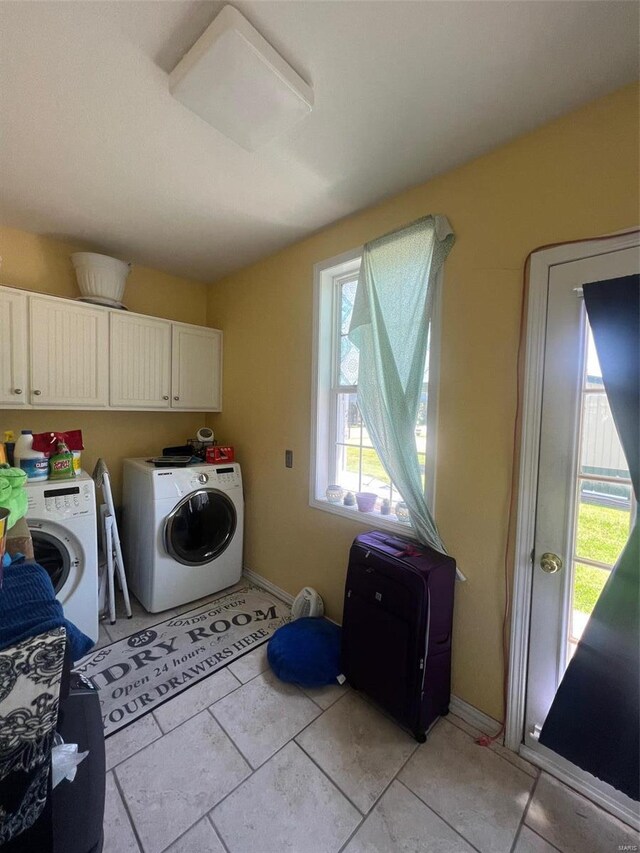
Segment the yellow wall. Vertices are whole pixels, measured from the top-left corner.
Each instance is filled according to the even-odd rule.
[[[340,618],[346,559],[350,541],[365,525],[308,507],[313,265],[428,213],[447,214],[458,237],[445,269],[439,437],[437,518],[443,537],[470,580],[457,588],[453,688],[456,694],[494,716],[501,716],[500,630],[503,601],[503,568],[515,398],[515,366],[523,266],[527,253],[541,244],[588,237],[630,227],[638,223],[638,87],[631,85],[483,157],[346,220],[208,288],[204,284],[135,266],[124,297],[130,310],[188,322],[207,322],[224,330],[224,412],[207,418],[221,440],[234,444],[243,467],[246,493],[245,565],[293,593],[307,583],[320,589],[332,617]],[[98,455],[105,457],[119,492],[122,457],[150,454],[192,436],[204,417],[198,414],[166,413],[0,411],[0,429],[83,429],[86,468],[91,470]],[[3,227],[0,231],[1,284],[70,297],[79,295],[68,255],[86,248]],[[294,449],[294,469],[284,469],[284,448]]]
[[[160,453],[164,446],[179,444],[195,434],[195,430],[204,423],[204,414],[182,413],[33,411],[0,410],[0,430],[13,429],[17,434],[22,427],[37,432],[82,429],[85,447],[82,466],[91,472],[97,458],[102,456],[111,470],[114,487],[114,498],[117,504],[120,497],[122,458]],[[80,295],[69,256],[72,252],[84,250],[88,247],[72,245],[15,229],[0,228],[1,284],[27,290],[73,298]],[[200,324],[205,323],[207,285],[135,265],[127,281],[124,300],[129,310],[175,320]]]
[[[340,618],[347,552],[353,536],[367,526],[308,507],[313,265],[428,213],[447,214],[458,238],[445,267],[437,487],[437,519],[442,536],[469,580],[456,588],[453,689],[457,695],[495,717],[501,717],[501,630],[504,562],[516,383],[516,362],[523,267],[528,252],[543,244],[590,237],[637,225],[639,217],[638,172],[638,86],[620,90],[468,164],[339,223],[210,287],[208,321],[225,333],[224,412],[208,419],[220,438],[234,444],[243,467],[246,490],[246,565],[293,594],[306,584],[319,588],[331,617]],[[284,448],[294,450],[294,469],[284,468]]]

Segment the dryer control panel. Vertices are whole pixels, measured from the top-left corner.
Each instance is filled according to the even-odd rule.
[[[210,478],[209,483],[216,483],[220,486],[227,488],[234,486],[239,486],[241,483],[241,479],[240,472],[234,467],[217,467],[212,477]]]
[[[180,497],[202,489],[218,489],[224,492],[230,492],[242,489],[242,477],[239,463],[232,463],[227,465],[209,464],[165,469],[146,466],[146,473],[151,475],[152,491],[152,499],[157,500]]]
[[[202,470],[198,471],[194,471],[189,484],[194,490],[201,487],[218,488],[225,490],[232,487],[241,485],[241,476],[239,471],[235,466],[223,467],[212,467],[207,471]]]

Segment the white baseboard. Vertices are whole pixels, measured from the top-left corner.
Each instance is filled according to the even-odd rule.
[[[455,714],[485,734],[494,735],[500,728],[500,723],[488,715],[453,694],[450,700],[450,711]],[[267,590],[289,604],[293,603],[294,597],[261,575],[244,566],[243,573],[248,581]]]
[[[243,566],[243,574],[249,582],[265,589],[290,605],[293,603],[294,597],[259,574]]]
[[[478,729],[483,733],[493,736],[500,730],[501,724],[491,717],[458,697],[452,694],[450,700],[450,711],[458,716],[466,722]]]
[[[292,605],[295,597],[285,591],[254,571],[244,567],[243,574],[250,582],[265,589],[278,597],[290,605]],[[325,614],[324,618],[336,625],[340,626],[340,624]]]

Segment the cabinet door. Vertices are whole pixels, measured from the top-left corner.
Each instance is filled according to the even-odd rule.
[[[16,291],[0,289],[0,404],[14,406],[26,405],[29,401],[27,382],[28,378],[27,323],[27,295]]]
[[[172,407],[180,409],[221,411],[221,401],[222,333],[218,330],[175,323],[172,329]]]
[[[167,321],[147,317],[133,316],[110,312],[110,406],[140,409],[149,408],[169,408],[171,388],[171,324]]]
[[[30,402],[35,406],[53,408],[82,407],[95,408],[108,406],[108,311],[47,297],[29,297],[31,386]]]

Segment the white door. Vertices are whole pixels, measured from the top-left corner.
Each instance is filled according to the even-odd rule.
[[[0,405],[13,406],[21,406],[29,403],[28,384],[27,316],[27,297],[25,293],[8,289],[0,289]]]
[[[30,331],[30,401],[32,405],[45,408],[100,408],[108,405],[109,341],[109,314],[107,310],[74,304],[62,299],[39,297],[29,297]]]
[[[121,313],[110,312],[110,406],[141,409],[148,408],[169,408],[171,389],[171,325],[169,321]]]
[[[173,323],[172,332],[172,408],[181,409],[221,411],[222,333],[218,330]]]
[[[524,730],[525,754],[553,771],[554,765],[574,780],[588,776],[538,743],[538,736],[566,668],[602,588],[630,533],[630,526],[636,510],[629,474],[606,398],[597,356],[588,324],[581,292],[582,284],[636,274],[640,271],[640,258],[637,246],[564,261],[549,266],[546,299],[546,320],[542,385],[537,496],[531,565],[531,602]],[[624,813],[632,801],[590,776],[583,782],[599,793],[602,804],[613,807],[617,801]]]

